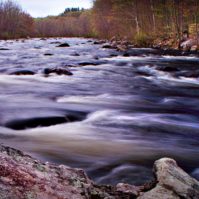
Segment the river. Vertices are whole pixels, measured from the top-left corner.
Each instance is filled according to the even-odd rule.
[[[177,56],[159,55],[152,49],[132,49],[129,56],[112,49],[103,49],[101,45],[94,45],[92,40],[80,38],[52,38],[47,40],[35,39],[12,41],[0,41],[0,48],[6,48],[10,50],[0,50],[0,142],[9,146],[20,149],[38,159],[55,163],[64,164],[78,168],[83,168],[91,178],[98,183],[106,183],[115,184],[119,182],[125,182],[133,184],[141,184],[152,179],[152,167],[155,160],[162,157],[169,157],[174,158],[178,161],[179,165],[193,176],[199,179],[199,58],[195,56]],[[68,68],[74,76],[68,76],[52,74],[47,77],[43,73],[45,68],[62,67]],[[36,75],[13,75],[13,71],[32,70]],[[58,42],[68,42],[71,46],[67,48],[57,48]]]

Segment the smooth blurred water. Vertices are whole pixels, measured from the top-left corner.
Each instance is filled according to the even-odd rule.
[[[75,38],[65,39],[59,39],[42,40],[38,39],[13,41],[0,41],[0,47],[8,48],[8,51],[0,51],[0,139],[1,143],[20,149],[44,161],[48,161],[85,169],[90,177],[99,183],[109,183],[126,182],[134,184],[140,184],[152,178],[152,166],[154,161],[165,156],[175,158],[183,168],[195,177],[199,178],[199,78],[189,75],[199,69],[199,57],[178,57],[155,55],[152,49],[132,49],[134,56],[126,57],[114,50],[102,49],[100,45],[94,45],[86,39]],[[65,123],[44,127],[29,128],[21,130],[14,130],[6,127],[8,123],[19,121],[26,121],[33,118],[49,118],[64,117],[70,113],[82,116],[83,120],[71,123]],[[74,76],[64,76],[52,75],[46,78],[41,72],[46,68],[68,66]],[[36,72],[34,76],[18,76],[9,74],[22,68]],[[54,41],[67,42],[72,46],[68,48],[57,48]],[[168,72],[161,69],[168,66],[176,69]],[[54,56],[44,56],[45,53],[52,53]],[[87,66],[80,67],[79,63],[84,65],[87,61]]]

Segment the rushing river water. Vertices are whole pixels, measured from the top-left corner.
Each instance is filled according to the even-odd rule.
[[[139,184],[152,179],[152,166],[154,161],[165,156],[175,158],[181,166],[199,180],[199,58],[193,56],[185,57],[162,56],[157,54],[151,49],[131,49],[132,56],[124,56],[120,53],[113,50],[101,48],[101,45],[94,45],[91,41],[84,39],[70,38],[72,39],[54,39],[42,40],[38,39],[13,41],[0,41],[0,48],[6,48],[10,50],[0,50],[0,139],[1,143],[20,149],[44,161],[48,161],[85,169],[90,177],[99,183],[110,183],[125,182]],[[47,77],[42,73],[44,69],[53,67],[68,67],[74,76],[68,76],[52,74]],[[36,75],[10,75],[19,70],[32,70]],[[69,42],[71,47],[65,48],[58,48],[56,42]]]

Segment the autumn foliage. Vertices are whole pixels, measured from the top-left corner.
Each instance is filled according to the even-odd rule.
[[[134,39],[136,38],[141,40],[145,37],[155,37],[166,36],[175,37],[178,39],[180,39],[184,30],[188,30],[192,34],[196,34],[198,31],[199,9],[199,4],[198,0],[108,0],[95,0],[94,4],[93,13],[93,18],[95,26],[95,30],[100,37],[109,37],[116,36],[121,37],[126,36],[130,39]]]
[[[22,11],[21,7],[17,4],[9,0],[8,1],[2,2],[0,4],[0,37],[4,39],[14,38],[18,38],[23,37],[32,36],[34,31],[34,21],[30,15]]]
[[[186,30],[190,32],[192,35],[196,35],[198,31],[199,9],[199,4],[197,0],[95,0],[93,8],[88,11],[83,11],[77,10],[71,11],[69,10],[60,16],[56,17],[49,17],[36,21],[36,28],[40,36],[89,36],[103,38],[110,38],[114,36],[119,38],[126,37],[130,40],[135,40],[140,43],[146,43],[155,38],[160,38],[171,37],[179,40],[182,36],[182,32]]]
[[[54,17],[50,16],[45,18],[41,18],[35,19],[35,28],[36,36],[39,37],[72,37],[76,36],[78,37],[82,36],[83,37],[87,37],[92,36],[91,31],[92,31],[91,22],[92,17],[91,16],[91,12],[89,11],[81,11],[77,10],[79,11],[73,11],[65,13],[67,14],[62,14],[59,16]]]
[[[71,9],[67,8],[64,12],[57,16],[51,16],[43,18],[38,18],[34,19],[24,12],[22,10],[17,4],[9,0],[0,4],[0,38],[11,38],[31,36],[38,37],[72,37],[76,36],[87,37],[110,38],[114,36],[119,38],[123,37],[145,44],[155,38],[160,38],[171,37],[180,40],[182,36],[182,32],[186,30],[195,36],[198,34],[199,6],[198,0],[95,0],[94,3],[93,8],[89,10],[83,10],[76,8]]]

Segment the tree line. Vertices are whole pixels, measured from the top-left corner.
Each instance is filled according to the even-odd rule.
[[[37,37],[78,36],[88,37],[109,38],[109,39],[114,36],[119,38],[124,36],[130,40],[145,41],[149,41],[155,38],[162,38],[171,37],[177,40],[181,40],[183,31],[185,31],[196,37],[198,33],[199,25],[199,0],[94,0],[93,4],[93,8],[89,10],[85,10],[77,8],[68,9],[66,8],[64,12],[58,16],[51,16],[44,18],[33,19],[27,13],[23,12],[19,5],[9,0],[0,4],[0,38],[13,37],[17,37],[32,36]]]
[[[0,37],[1,39],[18,38],[22,37],[33,36],[34,30],[34,21],[32,17],[28,14],[23,11],[19,5],[9,0],[5,2],[0,2]]]

